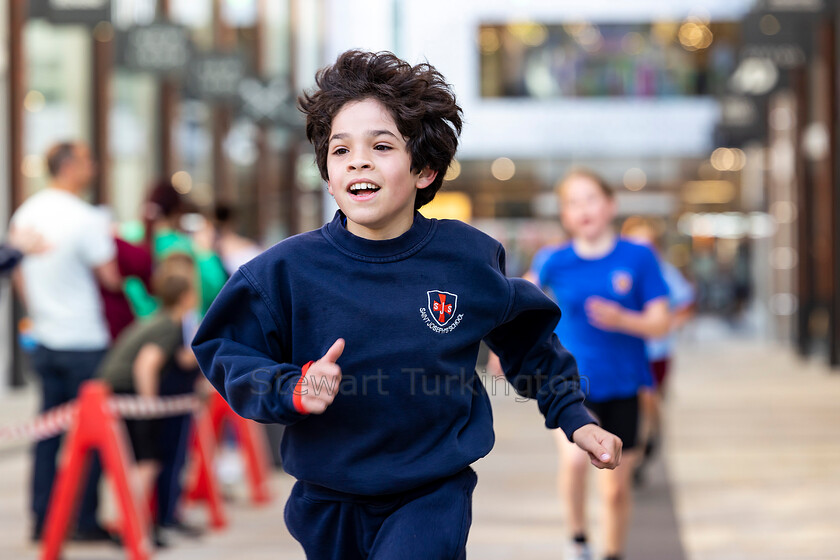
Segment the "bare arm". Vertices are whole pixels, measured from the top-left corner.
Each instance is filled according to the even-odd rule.
[[[695,314],[695,304],[691,304],[673,311],[671,322],[671,331],[677,330],[687,323]]]
[[[135,388],[138,395],[148,397],[158,396],[159,388],[160,373],[166,360],[166,357],[162,348],[156,344],[152,343],[148,343],[143,346],[135,359],[133,366],[133,375]]]
[[[118,292],[122,290],[123,280],[118,267],[116,259],[112,259],[112,260],[94,268],[94,273],[97,280],[107,291]]]
[[[186,346],[181,346],[176,353],[176,362],[181,369],[188,370],[199,366],[194,353],[190,347]]]
[[[671,327],[671,316],[668,306],[668,301],[666,297],[656,298],[647,303],[641,312],[627,309],[615,302],[596,297],[591,297],[585,302],[586,312],[590,322],[595,326],[604,330],[616,331],[642,338],[654,338],[666,335]]]
[[[39,254],[49,250],[50,246],[39,232],[33,228],[21,227],[12,226],[9,231],[7,240],[8,244],[26,255],[33,254]]]

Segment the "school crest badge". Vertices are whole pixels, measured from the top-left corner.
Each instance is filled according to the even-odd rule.
[[[435,290],[427,292],[428,302],[427,309],[431,318],[438,326],[443,327],[455,316],[455,312],[457,308],[457,302],[458,296],[452,293]]]
[[[443,334],[448,334],[458,327],[464,316],[464,313],[456,314],[458,303],[458,295],[453,293],[438,290],[427,291],[427,305],[420,308],[420,316],[422,320],[429,329],[436,333]]]
[[[617,270],[612,273],[612,287],[615,294],[622,296],[626,295],[631,291],[633,284],[633,277],[628,271],[622,270]]]

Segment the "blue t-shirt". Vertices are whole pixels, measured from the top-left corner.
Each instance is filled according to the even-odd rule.
[[[669,295],[655,256],[650,249],[618,239],[613,250],[601,259],[585,259],[577,255],[571,244],[565,245],[548,258],[538,275],[540,284],[555,297],[563,313],[555,331],[561,342],[575,357],[578,363],[582,386],[590,401],[600,402],[633,396],[643,386],[652,386],[653,383],[643,339],[622,333],[602,330],[590,324],[585,311],[585,301],[593,295],[616,302],[629,310],[642,311],[649,301]]]
[[[561,245],[548,245],[537,250],[532,259],[530,270],[534,278],[540,279],[540,272],[543,268],[550,257],[562,247]]]

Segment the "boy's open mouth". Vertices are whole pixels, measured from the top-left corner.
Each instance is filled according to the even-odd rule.
[[[352,197],[364,198],[368,197],[379,191],[381,187],[369,182],[361,182],[350,185],[349,190]]]

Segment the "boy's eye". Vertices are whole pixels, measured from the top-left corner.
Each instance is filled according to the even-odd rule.
[[[348,151],[346,148],[340,147],[338,148],[337,148],[333,151],[333,155],[343,155],[347,153]]]
[[[375,150],[384,151],[386,151],[392,149],[391,146],[380,144],[374,147]]]

